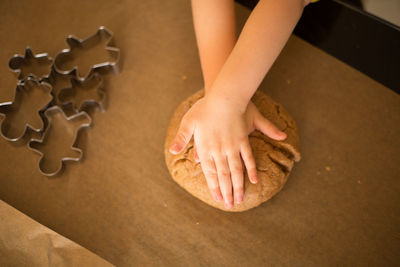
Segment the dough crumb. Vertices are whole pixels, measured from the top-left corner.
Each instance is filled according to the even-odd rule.
[[[329,166],[325,166],[325,170],[329,172],[330,170],[331,172],[331,167]]]

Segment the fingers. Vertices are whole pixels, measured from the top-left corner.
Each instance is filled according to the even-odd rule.
[[[257,171],[256,166],[255,160],[253,156],[252,150],[248,141],[244,143],[241,148],[241,155],[244,163],[247,170],[248,176],[251,183],[257,183],[258,179]]]
[[[201,167],[207,182],[207,184],[210,190],[211,194],[215,201],[222,201],[223,199],[220,189],[218,179],[216,168],[214,163],[210,156],[207,153],[203,152],[204,153],[199,153],[199,155],[201,163]]]
[[[193,134],[193,128],[194,128],[184,117],[181,122],[180,126],[176,135],[170,146],[169,151],[173,154],[177,154],[181,152],[189,142],[190,141]]]
[[[228,161],[231,174],[233,189],[234,202],[238,204],[242,202],[243,200],[243,188],[244,182],[243,171],[243,167],[239,152],[234,154],[232,154],[228,155]]]
[[[222,195],[223,195],[225,204],[225,207],[229,209],[233,206],[232,187],[231,175],[227,159],[225,155],[217,154],[218,155],[214,155],[214,161],[216,166],[218,177],[218,179]]]
[[[259,113],[255,116],[254,121],[254,125],[256,129],[260,131],[264,134],[273,139],[278,140],[282,140],[286,139],[287,135],[283,132],[278,129],[275,125]]]
[[[232,208],[234,203],[239,204],[243,202],[244,196],[244,178],[242,161],[240,157],[241,152],[244,156],[243,157],[247,165],[250,180],[253,184],[257,182],[257,172],[255,168],[255,163],[251,152],[251,148],[244,148],[243,152],[239,151],[236,153],[233,152],[226,155],[222,153],[213,153],[212,155],[200,150],[198,152],[196,146],[194,146],[194,158],[198,157],[201,162],[201,166],[211,193],[211,194],[216,201],[224,200],[225,206],[228,209]]]

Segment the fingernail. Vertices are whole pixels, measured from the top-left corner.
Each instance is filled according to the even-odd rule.
[[[228,210],[229,209],[232,207],[232,203],[231,203],[227,201],[225,202],[225,206]]]
[[[238,204],[240,204],[243,200],[243,196],[240,196],[236,198],[235,202]]]
[[[254,177],[249,180],[254,184],[256,184],[258,180],[258,179]]]
[[[171,145],[169,150],[171,154],[172,153],[173,154],[177,154],[178,152],[179,150],[180,152],[180,146],[176,143],[175,143]]]

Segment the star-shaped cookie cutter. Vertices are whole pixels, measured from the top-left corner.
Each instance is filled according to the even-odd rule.
[[[76,77],[80,80],[84,80],[88,78],[93,72],[106,71],[110,69],[115,73],[119,73],[120,61],[120,50],[113,45],[113,33],[109,30],[102,26],[101,25],[95,34],[83,40],[73,36],[74,35],[69,35],[66,40],[70,48],[62,50],[56,57],[54,62],[54,66],[57,72],[64,74],[69,74],[76,70]],[[111,61],[102,62],[94,64],[92,66],[86,75],[81,75],[81,73],[78,66],[74,66],[71,68],[64,69],[60,66],[67,62],[75,59],[73,53],[80,50],[88,49],[105,40],[104,48],[112,59]]]
[[[39,169],[42,174],[46,176],[54,176],[58,174],[63,168],[64,162],[69,161],[75,161],[77,162],[81,160],[83,156],[83,151],[79,148],[76,145],[77,138],[81,129],[90,127],[92,123],[90,116],[85,112],[80,112],[71,116],[67,117],[63,111],[59,106],[52,106],[45,111],[44,114],[48,121],[48,125],[45,130],[43,134],[41,139],[37,139],[33,138],[28,142],[28,149],[32,150],[40,155],[39,164]],[[53,123],[52,118],[52,114],[57,114],[55,113],[60,113],[64,120],[70,121],[75,119],[79,117],[85,117],[87,121],[86,123],[82,123],[79,127],[77,127],[73,136],[72,141],[70,148],[74,151],[79,153],[79,157],[62,157],[59,164],[58,168],[54,171],[48,172],[43,168],[42,164],[44,157],[44,153],[38,149],[34,148],[33,145],[35,143],[43,144],[48,136],[48,132],[49,132],[51,128]]]
[[[51,85],[45,82],[38,82],[35,78],[31,77],[27,77],[23,82],[19,83],[16,87],[14,97],[12,101],[0,103],[0,113],[5,115],[5,117],[1,123],[0,133],[2,137],[9,141],[17,141],[21,139],[26,133],[28,129],[32,130],[36,132],[41,132],[44,127],[44,123],[40,113],[47,108],[53,99],[53,97],[51,93],[52,89]],[[43,100],[43,105],[36,111],[36,115],[40,120],[41,125],[35,126],[30,123],[25,123],[24,129],[20,135],[15,137],[10,137],[5,133],[4,124],[7,117],[7,113],[11,111],[19,108],[21,99],[17,94],[26,92],[38,87],[42,90],[47,94],[47,98]]]
[[[83,81],[75,79],[71,79],[71,87],[61,89],[58,95],[58,102],[62,104],[64,107],[68,105],[72,105],[72,109],[76,112],[82,111],[88,106],[97,105],[103,113],[105,111],[104,102],[105,97],[105,93],[103,89],[103,80],[100,74],[94,73],[89,77]],[[97,94],[97,99],[91,98],[93,97],[81,100],[78,104],[74,97],[68,96],[68,92],[79,93],[79,91],[88,91],[87,87],[91,90],[95,90]]]
[[[16,74],[17,78],[20,82],[28,77],[32,77],[36,78],[40,81],[44,79],[49,77],[52,65],[54,61],[53,58],[49,57],[47,53],[42,53],[35,55],[29,46],[25,50],[25,55],[14,54],[9,61],[9,69]],[[36,71],[40,68],[48,69],[48,71]],[[32,69],[25,72],[24,70],[25,68]],[[35,68],[36,70],[31,71]]]

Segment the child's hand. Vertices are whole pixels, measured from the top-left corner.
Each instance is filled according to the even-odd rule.
[[[244,111],[239,110],[236,105],[228,100],[208,97],[206,96],[193,105],[188,111],[182,119],[180,127],[174,140],[170,148],[170,152],[174,154],[180,153],[191,139],[194,134],[194,140],[197,151],[194,157],[198,157],[209,188],[214,199],[217,201],[224,199],[226,208],[231,208],[233,205],[233,195],[236,204],[243,202],[243,190],[244,180],[243,167],[241,159],[242,158],[247,171],[250,182],[257,183],[257,172],[255,162],[249,142],[248,135],[256,129],[273,139],[282,140],[286,138],[286,134],[282,132],[269,121],[260,114],[258,110],[251,101]]]

